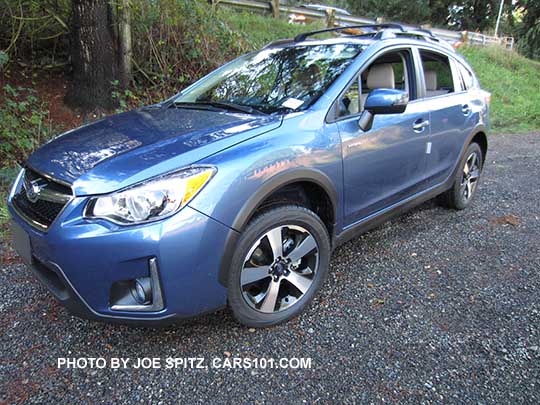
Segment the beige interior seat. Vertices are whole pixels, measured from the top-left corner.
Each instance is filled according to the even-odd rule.
[[[429,70],[424,72],[425,81],[426,87],[426,93],[427,97],[431,97],[446,94],[449,92],[446,90],[439,90],[438,88],[437,77],[437,73],[434,71]]]
[[[382,88],[393,89],[395,88],[395,79],[394,72],[392,64],[377,64],[379,65],[374,65],[369,69],[367,77],[367,89],[371,90],[376,89]],[[361,110],[363,110],[365,102],[369,93],[362,93],[361,96]]]

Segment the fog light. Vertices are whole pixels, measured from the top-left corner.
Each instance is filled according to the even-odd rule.
[[[109,300],[111,310],[116,311],[128,311],[151,312],[160,311],[164,309],[164,301],[160,283],[158,268],[156,257],[149,259],[148,263],[149,269],[149,277],[142,277],[135,279],[118,281],[112,285]]]
[[[139,304],[144,305],[148,305],[151,301],[152,295],[151,284],[151,280],[149,277],[135,279],[134,288],[132,288],[132,293]]]

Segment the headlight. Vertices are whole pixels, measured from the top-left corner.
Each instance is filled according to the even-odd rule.
[[[103,218],[122,224],[133,224],[160,219],[172,215],[187,204],[205,185],[215,173],[216,169],[212,167],[193,167],[172,174],[157,178],[121,191],[104,196],[91,199],[88,204],[85,215],[88,217]]]

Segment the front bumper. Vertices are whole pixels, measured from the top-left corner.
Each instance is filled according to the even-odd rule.
[[[147,325],[168,324],[178,319],[191,317],[216,310],[226,304],[226,288],[218,282],[218,275],[227,240],[238,236],[235,231],[188,206],[173,216],[161,221],[136,226],[122,227],[103,220],[85,220],[81,214],[88,198],[78,197],[73,199],[46,232],[31,226],[20,216],[8,200],[8,207],[13,219],[15,248],[21,253],[26,263],[49,290],[69,311],[78,316],[96,320]],[[110,295],[112,285],[117,282],[148,276],[148,262],[155,258],[159,271],[159,277],[165,305],[162,310],[155,312],[118,311],[111,308]]]

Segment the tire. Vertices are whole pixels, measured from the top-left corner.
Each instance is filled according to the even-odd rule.
[[[466,152],[460,164],[460,169],[456,174],[452,187],[440,196],[439,201],[446,207],[458,210],[462,210],[466,208],[471,204],[477,189],[483,166],[483,154],[480,146],[476,143],[471,143],[468,147]]]
[[[259,328],[273,326],[291,319],[301,313],[312,300],[322,285],[327,274],[331,250],[330,240],[327,229],[319,217],[307,208],[294,205],[284,205],[269,210],[258,215],[250,222],[240,238],[232,260],[231,268],[228,275],[228,304],[237,320],[246,326]]]

